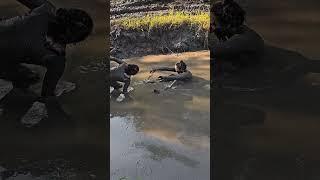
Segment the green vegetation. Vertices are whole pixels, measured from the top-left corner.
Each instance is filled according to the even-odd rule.
[[[182,12],[176,12],[170,11],[169,13],[165,14],[149,15],[142,17],[129,17],[120,19],[113,22],[112,25],[119,25],[123,27],[124,29],[128,30],[132,29],[133,30],[149,30],[155,28],[162,28],[166,27],[170,28],[174,27],[178,27],[185,24],[187,25],[200,27],[201,28],[205,30],[209,30],[210,22],[210,16],[209,12],[199,12],[191,14],[192,13]]]

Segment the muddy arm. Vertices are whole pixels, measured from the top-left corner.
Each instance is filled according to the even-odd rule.
[[[65,68],[65,62],[66,60],[64,56],[56,56],[50,55],[52,56],[48,56],[44,61],[45,61],[44,65],[47,69],[43,82],[41,95],[43,96],[41,97],[55,96],[55,90],[58,82],[62,76],[64,72]]]
[[[165,67],[157,67],[159,68],[154,68],[149,72],[153,73],[151,72],[162,71],[171,71],[175,72],[175,68]]]
[[[124,61],[118,58],[116,58],[112,56],[110,56],[110,61],[113,61],[119,64],[120,64],[124,63]]]
[[[192,77],[192,73],[188,71],[180,74],[179,74],[167,76],[160,76],[160,80],[163,81],[175,81],[173,80],[183,81],[190,80]]]
[[[127,93],[128,89],[128,88],[130,85],[130,79],[127,79],[123,82],[125,83],[123,89],[123,93]]]

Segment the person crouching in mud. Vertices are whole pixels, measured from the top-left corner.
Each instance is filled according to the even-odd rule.
[[[213,64],[213,79],[215,78],[220,79],[224,72],[231,74],[238,70],[258,64],[260,58],[263,53],[264,47],[264,42],[262,38],[253,30],[248,27],[244,24],[245,20],[245,11],[237,3],[232,0],[226,0],[222,1],[219,1],[213,4],[211,8],[211,14],[210,36],[214,35],[218,38],[219,42],[218,43],[214,42],[209,43],[211,55],[211,61]]]
[[[192,79],[192,73],[188,70],[187,69],[187,64],[182,61],[175,63],[175,67],[163,67],[155,68],[150,71],[150,73],[153,73],[157,71],[169,71],[176,72],[176,74],[172,74],[168,76],[159,76],[158,79],[160,82],[177,81],[188,81]]]
[[[136,75],[139,71],[139,66],[134,64],[128,64],[125,62],[119,59],[114,57],[110,57],[110,60],[118,63],[119,65],[110,69],[110,86],[114,88],[116,91],[120,91],[118,90],[123,87],[122,92],[125,95],[127,95],[128,91],[128,87],[130,86],[131,80],[131,76],[132,76]],[[124,85],[123,86],[119,83],[124,83]]]
[[[93,27],[93,22],[90,16],[85,11],[78,9],[57,8],[52,4],[46,0],[16,0],[30,9],[30,12],[22,16],[13,17],[13,18],[0,21],[0,53],[2,57],[0,61],[0,71],[1,77],[12,82],[15,88],[27,90],[32,83],[36,83],[40,77],[20,63],[39,65],[47,68],[43,82],[40,100],[46,102],[50,99],[56,101],[55,92],[57,84],[64,72],[66,59],[66,46],[69,44],[75,44],[86,39],[92,31]]]

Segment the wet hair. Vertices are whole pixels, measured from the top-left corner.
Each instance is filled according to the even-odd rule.
[[[222,1],[219,1],[213,4],[211,8],[211,12],[219,23],[223,26],[226,26],[230,28],[236,28],[242,25],[245,21],[245,17],[246,13],[241,7],[238,3],[234,2],[234,0],[226,0]]]
[[[185,71],[187,68],[186,62],[185,64],[182,60],[180,62],[176,63],[176,67],[177,65],[179,69],[183,71]]]
[[[56,13],[56,17],[54,23],[51,23],[51,26],[49,25],[48,35],[53,37],[56,41],[61,42],[66,44],[75,43],[85,40],[89,35],[92,31],[93,27],[93,21],[89,14],[83,10],[70,8],[70,9],[63,8],[59,8]]]
[[[139,66],[134,64],[128,64],[126,69],[125,72],[126,74],[131,75],[136,75],[139,71]]]

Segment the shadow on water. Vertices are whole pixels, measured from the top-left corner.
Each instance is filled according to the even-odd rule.
[[[133,78],[132,86],[134,89],[130,94],[133,100],[126,102],[111,101],[111,168],[111,179],[116,179],[125,176],[131,179],[137,178],[148,179],[208,179],[210,174],[209,168],[210,146],[210,96],[209,73],[209,51],[200,51],[196,52],[169,55],[149,56],[128,59],[128,63],[135,63],[139,65],[141,70],[138,75]],[[184,60],[193,74],[194,78],[189,82],[174,85],[173,89],[163,90],[168,83],[143,83],[142,81],[148,77],[150,69],[154,66],[173,66],[178,60]],[[164,72],[159,73],[157,71],[151,78],[153,81],[159,75],[168,74]],[[161,93],[157,94],[152,91],[157,88]]]
[[[33,95],[29,96],[23,96],[11,92],[1,103],[7,111],[5,116],[0,117],[1,124],[0,127],[0,172],[10,179],[33,179],[37,178],[42,179],[54,178],[75,179],[106,179],[106,144],[107,140],[105,116],[106,109],[106,102],[100,99],[105,96],[105,69],[101,68],[89,69],[87,73],[82,73],[79,67],[89,65],[87,64],[99,65],[105,56],[105,48],[107,49],[106,33],[105,28],[109,24],[105,22],[106,12],[106,5],[105,1],[83,1],[75,0],[69,1],[53,0],[52,2],[59,7],[77,7],[87,10],[94,20],[94,30],[91,36],[87,40],[67,49],[67,67],[62,80],[76,83],[76,90],[59,97],[61,108],[69,115],[67,118],[59,112],[53,111],[56,108],[49,109],[49,119],[40,123],[38,127],[29,129],[19,126],[19,122],[21,115],[25,113],[32,103],[35,98]],[[1,11],[0,16],[6,18],[24,14],[28,10],[14,1],[5,0],[0,2]]]
[[[260,65],[239,74],[234,78],[226,79],[225,84],[230,84],[240,86],[252,87],[263,86],[267,84],[270,88],[254,92],[244,92],[227,89],[214,89],[215,104],[214,117],[217,129],[215,131],[216,137],[215,152],[220,155],[214,158],[217,163],[216,172],[225,177],[236,179],[310,179],[315,179],[319,177],[319,173],[317,173],[319,160],[318,150],[320,145],[314,138],[318,136],[320,114],[318,108],[320,104],[319,87],[320,73],[319,75],[320,61],[310,59],[296,52],[272,46],[267,46],[264,56]],[[243,123],[251,120],[258,123],[253,126]],[[229,172],[233,169],[233,173]]]

